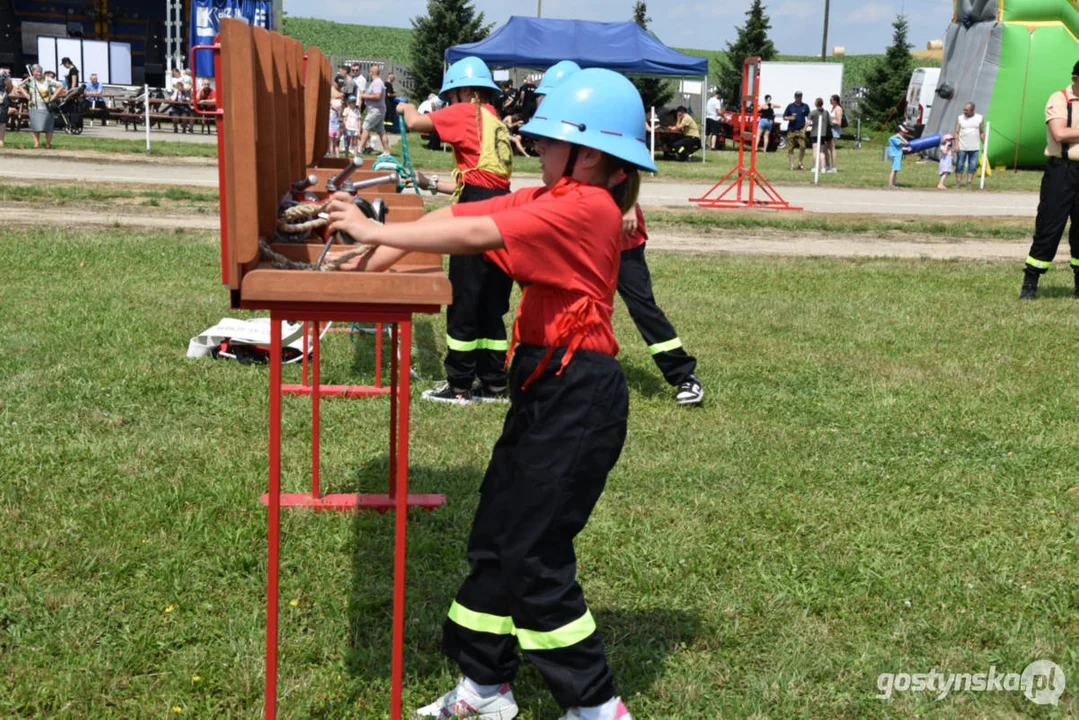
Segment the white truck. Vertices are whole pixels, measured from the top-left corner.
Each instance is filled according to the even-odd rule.
[[[921,67],[914,70],[906,93],[906,104],[905,123],[912,129],[916,126],[928,124],[933,104],[936,97],[936,90],[940,74],[940,68]]]

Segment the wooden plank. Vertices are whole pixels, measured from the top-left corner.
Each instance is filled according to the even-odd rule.
[[[304,93],[305,103],[305,144],[307,164],[313,167],[325,156],[328,149],[328,126],[330,107],[330,86],[332,82],[330,62],[317,46],[308,47]]]
[[[273,302],[291,302],[422,305],[448,305],[452,300],[451,286],[440,264],[425,266],[398,265],[385,272],[320,272],[255,268],[244,277],[243,302],[249,306]]]
[[[255,136],[258,173],[253,182],[257,183],[258,207],[258,230],[261,237],[273,236],[276,225],[281,194],[276,190],[282,178],[287,176],[287,165],[278,166],[280,161],[276,141],[276,130],[277,114],[275,109],[276,87],[272,48],[272,34],[265,29],[256,27],[252,30],[255,50],[256,106],[257,110]]]
[[[253,58],[254,52],[250,26],[239,21],[226,19],[221,21],[220,40],[222,47],[222,89],[221,98],[224,115],[223,157],[218,161],[224,163],[225,187],[220,189],[228,199],[226,206],[226,228],[229,240],[228,255],[230,288],[238,289],[241,284],[243,264],[253,261],[258,253],[258,232],[257,201],[255,180],[256,174],[254,80]]]
[[[288,98],[290,114],[289,134],[292,138],[290,145],[292,151],[290,165],[294,179],[302,178],[308,165],[306,153],[306,125],[304,103],[304,53],[302,43],[292,38],[287,38],[287,63],[289,86]]]
[[[274,93],[272,111],[275,115],[274,155],[278,163],[277,167],[275,192],[279,198],[290,189],[292,183],[301,177],[292,172],[291,160],[294,156],[291,145],[295,136],[288,131],[289,121],[289,104],[286,96],[289,86],[287,63],[288,49],[287,38],[277,33],[270,33],[274,71]]]

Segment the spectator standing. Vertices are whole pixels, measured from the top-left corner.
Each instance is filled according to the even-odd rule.
[[[360,63],[353,63],[350,72],[350,76],[355,86],[355,90],[353,93],[358,99],[361,112],[364,110],[364,103],[363,96],[367,89],[368,81],[366,77],[362,74]]]
[[[794,171],[793,154],[796,145],[799,149],[798,170],[805,170],[804,159],[807,145],[805,128],[807,119],[811,108],[803,102],[803,95],[801,91],[796,91],[794,97],[794,101],[785,108],[783,118],[787,123],[787,139],[788,159],[790,170]]]
[[[839,95],[832,95],[830,99],[831,107],[831,127],[832,141],[830,146],[831,156],[830,166],[834,173],[837,169],[836,155],[837,153],[837,143],[840,138],[842,128],[846,123],[846,119]]]
[[[1075,283],[1075,297],[1079,299],[1079,228],[1074,220],[1079,214],[1079,112],[1075,112],[1079,99],[1079,61],[1073,67],[1070,86],[1049,96],[1045,111],[1047,140],[1045,153],[1047,160],[1042,183],[1033,239],[1024,267],[1024,277],[1019,300],[1032,300],[1036,298],[1039,279],[1050,267],[1056,255],[1065,226],[1072,219],[1069,234],[1072,267]]]
[[[348,104],[343,113],[343,117],[345,125],[347,151],[354,156],[358,153],[356,142],[358,138],[362,113],[358,105],[356,96],[353,95],[348,97]]]
[[[85,87],[85,92],[89,105],[90,109],[100,110],[102,113],[102,127],[107,126],[107,120],[109,116],[109,109],[106,101],[103,95],[103,87],[98,78],[97,73],[92,73]]]
[[[357,88],[356,83],[351,74],[348,64],[342,64],[339,69],[339,73],[338,78],[340,79],[339,88],[345,98],[357,95]]]
[[[814,162],[820,162],[821,172],[828,173],[833,172],[829,164],[830,160],[830,147],[832,143],[831,120],[831,114],[823,108],[824,102],[822,98],[816,98],[813,109],[809,116],[809,126],[810,140],[813,146]]]
[[[669,145],[679,161],[684,162],[688,161],[691,155],[701,148],[700,128],[684,106],[679,106],[676,110],[676,123],[673,127],[681,132],[683,136]]]
[[[172,117],[174,134],[178,132],[178,118],[180,127],[184,133],[193,133],[193,123],[191,119],[192,112],[191,108],[192,96],[191,92],[181,79],[173,83],[173,88],[170,98],[170,109],[169,113]]]
[[[983,116],[975,112],[975,105],[972,101],[964,106],[963,114],[958,117],[954,133],[957,139],[958,153],[956,172],[959,181],[966,165],[967,173],[966,187],[970,187],[977,169],[981,146],[985,139],[984,122]]]
[[[762,131],[764,135],[763,151],[767,152],[771,141],[771,136],[774,129],[775,117],[775,111],[772,104],[770,95],[765,95],[764,101],[759,111],[759,116],[755,141],[756,144]]]
[[[426,100],[417,107],[417,113],[421,115],[426,115],[436,111],[442,108],[444,104],[437,94],[431,93]],[[429,133],[429,138],[426,147],[431,150],[441,150],[441,140],[436,129],[432,129]]]
[[[329,143],[332,153],[332,157],[337,158],[339,155],[339,149],[340,139],[342,132],[342,116],[341,118],[342,104],[340,99],[332,99],[329,117],[329,127],[328,129]]]
[[[61,60],[61,64],[67,71],[65,78],[65,86],[68,91],[73,90],[77,85],[79,81],[79,71],[70,58],[65,57]]]
[[[503,118],[515,114],[517,109],[518,93],[511,80],[506,80],[502,86],[502,101],[500,107],[501,114]]]
[[[897,128],[896,134],[889,138],[889,145],[888,150],[889,156],[892,160],[892,166],[889,181],[889,187],[892,189],[899,189],[898,178],[904,153],[904,148],[909,145],[909,140],[911,132],[904,124],[900,124]]]
[[[9,115],[9,106],[10,102],[9,98],[13,95],[14,87],[10,76],[10,72],[8,68],[0,68],[0,147],[4,147],[4,141]]]
[[[720,90],[717,86],[712,89],[712,95],[706,103],[706,135],[710,142],[709,147],[713,150],[718,150],[718,144],[721,133],[721,124],[722,102],[720,95]]]
[[[397,95],[394,84],[396,80],[395,74],[391,72],[388,75],[385,82],[385,102],[386,106],[385,119],[385,126],[389,132],[396,132],[398,124],[396,107],[397,99]]]
[[[367,110],[362,126],[359,142],[359,147],[362,151],[366,146],[369,137],[373,134],[377,134],[381,143],[382,153],[389,153],[389,144],[384,122],[386,109],[385,86],[380,77],[380,68],[376,66],[370,66],[371,79],[363,96]]]
[[[46,132],[46,148],[51,150],[54,131],[54,120],[49,105],[64,95],[66,91],[63,84],[48,76],[44,73],[40,64],[34,64],[31,68],[31,77],[19,87],[14,89],[12,95],[26,99],[29,103],[30,124],[35,149],[40,147],[40,132]]]

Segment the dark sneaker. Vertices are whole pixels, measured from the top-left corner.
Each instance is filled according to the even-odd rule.
[[[471,392],[473,400],[480,402],[495,403],[509,403],[509,398],[508,388],[504,386],[499,388],[477,384],[472,388]]]
[[[703,390],[700,382],[695,376],[691,375],[688,379],[680,384],[677,389],[676,396],[676,402],[680,405],[700,404],[703,399]]]
[[[472,392],[468,389],[461,389],[453,388],[448,382],[441,385],[431,390],[423,391],[422,397],[428,400],[459,405],[468,405],[473,401]]]

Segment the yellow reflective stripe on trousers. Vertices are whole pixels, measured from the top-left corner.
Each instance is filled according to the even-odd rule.
[[[515,631],[512,618],[473,611],[468,609],[454,601],[451,606],[448,615],[453,622],[467,629],[479,632],[502,635],[514,635]]]
[[[596,626],[590,611],[586,611],[584,615],[578,619],[553,631],[536,631],[517,628],[516,634],[520,647],[524,650],[551,650],[569,647],[582,641],[595,632]]]
[[[1026,264],[1036,268],[1043,269],[1049,269],[1051,266],[1051,261],[1041,261],[1034,258],[1029,255],[1026,260]]]
[[[448,349],[461,352],[467,352],[478,350],[508,351],[508,341],[504,340],[481,338],[469,341],[457,340],[447,334],[446,339]]]
[[[1075,258],[1073,257],[1070,262],[1072,267],[1079,267],[1079,258]]]
[[[448,335],[447,334],[446,339],[448,349],[461,352],[467,352],[475,350],[478,348],[478,341],[465,341],[457,340]]]
[[[682,347],[682,341],[677,337],[672,340],[659,343],[649,346],[649,350],[650,354],[655,355],[663,352],[667,352]]]

